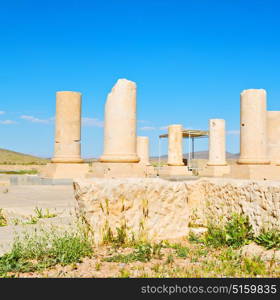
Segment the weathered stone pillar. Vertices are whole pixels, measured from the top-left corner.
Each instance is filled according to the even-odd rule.
[[[267,133],[268,159],[274,164],[280,165],[280,115],[280,111],[267,111]]]
[[[140,159],[140,163],[147,165],[150,165],[149,156],[149,138],[145,136],[138,136],[137,139],[137,155],[138,155]]]
[[[240,158],[238,161],[239,164],[268,164],[269,160],[267,156],[267,122],[266,99],[266,91],[263,89],[250,89],[248,90],[244,90],[241,94],[241,102],[240,109],[241,113],[240,136]]]
[[[119,79],[108,96],[105,107],[104,149],[104,153],[100,158],[100,162],[108,162],[131,163],[139,162],[139,157],[137,156],[136,125],[136,85],[134,82],[123,79]]]
[[[225,120],[221,119],[210,119],[209,122],[209,160],[207,164],[209,166],[223,166],[227,165],[226,158],[226,145],[225,124]]]
[[[171,166],[184,166],[183,161],[183,151],[182,142],[183,138],[182,131],[182,125],[176,125],[178,124],[174,125],[170,125],[168,128],[168,165]]]
[[[52,162],[57,163],[79,163],[83,161],[81,158],[81,147],[80,143],[81,137],[81,93],[77,92],[66,91],[56,92],[56,123],[55,140],[55,144],[54,157],[52,158]]]

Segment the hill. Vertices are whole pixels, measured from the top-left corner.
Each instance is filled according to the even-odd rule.
[[[197,159],[208,159],[208,151],[199,151],[194,153],[194,158]],[[227,159],[238,159],[239,155],[240,154],[235,154],[228,152],[226,154]],[[167,155],[163,155],[162,157],[161,155],[161,160],[167,160]],[[151,161],[156,160],[159,158],[157,157],[151,157]],[[188,153],[183,154],[184,158],[188,158]]]
[[[49,162],[49,159],[43,158],[38,157],[13,151],[8,150],[4,149],[0,149],[0,164],[45,164]]]

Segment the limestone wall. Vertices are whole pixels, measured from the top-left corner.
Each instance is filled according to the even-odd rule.
[[[100,243],[109,228],[115,233],[118,228],[125,224],[129,234],[134,234],[135,238],[144,237],[153,240],[170,239],[184,237],[188,234],[188,226],[207,226],[207,222],[221,223],[229,218],[233,212],[242,213],[248,216],[255,232],[259,232],[263,228],[280,228],[280,182],[266,181],[256,181],[229,179],[213,179],[203,178],[196,180],[174,182],[156,178],[149,178],[99,179],[95,178],[86,180],[74,180],[74,187],[75,195],[81,213],[94,230],[96,243]]]
[[[280,181],[257,181],[247,180],[225,179],[201,179],[196,184],[189,188],[189,198],[188,200],[192,224],[198,226],[206,226],[209,221],[220,223],[225,221],[235,212],[247,215],[254,230],[257,234],[263,228],[275,228],[280,229]]]

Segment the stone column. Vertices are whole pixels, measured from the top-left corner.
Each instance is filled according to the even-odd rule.
[[[268,158],[271,162],[271,163],[279,165],[280,163],[280,115],[280,111],[267,111],[267,138],[268,154]]]
[[[140,159],[140,163],[147,165],[151,165],[149,161],[149,138],[145,136],[138,136],[137,139],[137,155],[138,155]]]
[[[168,128],[168,165],[171,166],[184,166],[183,161],[183,151],[182,142],[183,138],[182,129],[182,125],[176,125],[178,124],[174,125],[170,125]]]
[[[267,122],[266,99],[266,91],[263,89],[250,89],[248,90],[244,90],[241,94],[241,102],[240,109],[241,113],[240,136],[240,158],[238,161],[239,164],[269,164],[269,160],[267,156]]]
[[[56,121],[55,140],[55,144],[54,157],[52,158],[52,162],[57,163],[78,163],[82,162],[81,155],[81,147],[80,143],[81,137],[81,93],[77,92],[66,91],[56,92]]]
[[[104,144],[104,152],[100,159],[101,162],[135,163],[140,161],[139,157],[137,156],[136,125],[136,85],[134,82],[123,79],[119,79],[109,95],[108,95],[105,107]]]
[[[227,165],[226,158],[226,145],[225,124],[225,120],[221,119],[210,119],[209,122],[209,160],[207,164],[209,166],[225,166]]]

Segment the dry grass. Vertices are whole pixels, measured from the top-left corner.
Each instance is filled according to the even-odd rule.
[[[0,164],[7,164],[11,165],[20,164],[26,165],[41,164],[45,164],[49,162],[49,160],[47,159],[42,158],[29,155],[16,152],[8,150],[2,149],[0,149]]]

